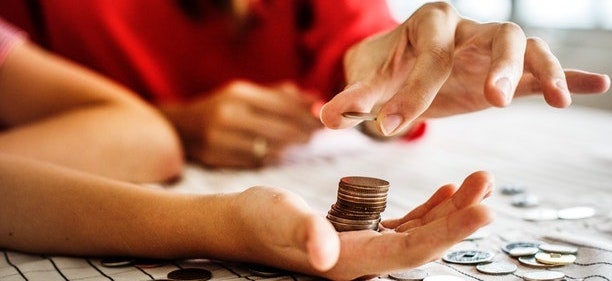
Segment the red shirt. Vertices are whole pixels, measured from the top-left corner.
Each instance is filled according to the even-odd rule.
[[[271,83],[290,79],[305,88],[315,90],[327,99],[343,87],[342,57],[347,48],[369,35],[392,28],[397,25],[390,15],[385,0],[256,0],[251,3],[250,28],[237,29],[229,14],[215,6],[212,1],[199,1],[199,18],[191,18],[179,8],[178,1],[164,0],[133,1],[129,0],[50,0],[46,1],[2,0],[0,4],[0,15],[30,33],[31,38],[54,52],[86,65],[126,85],[150,101],[160,102],[185,100],[200,95],[233,79],[240,78],[261,83]]]

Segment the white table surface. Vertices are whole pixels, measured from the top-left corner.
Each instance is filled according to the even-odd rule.
[[[505,109],[496,109],[430,121],[426,136],[415,142],[393,142],[383,143],[370,140],[354,130],[331,131],[325,130],[318,134],[308,146],[293,148],[282,165],[254,171],[209,171],[193,165],[187,167],[181,180],[165,187],[173,192],[198,193],[239,191],[253,185],[266,185],[286,188],[298,193],[314,208],[325,213],[336,199],[337,183],[341,177],[351,175],[371,176],[388,180],[391,184],[387,209],[383,215],[383,219],[402,215],[424,201],[440,186],[450,182],[459,183],[470,173],[479,170],[486,170],[495,174],[497,190],[485,202],[495,211],[496,219],[492,224],[482,229],[485,238],[458,243],[453,249],[480,249],[494,252],[496,261],[503,260],[517,264],[518,270],[512,275],[496,276],[479,273],[474,266],[450,264],[439,260],[420,267],[431,275],[445,274],[460,277],[466,280],[521,280],[524,273],[538,269],[522,265],[501,251],[501,246],[510,241],[532,240],[577,246],[579,250],[575,264],[551,269],[566,273],[568,280],[612,280],[612,112],[574,106],[563,110],[550,108],[534,98],[517,102]],[[207,268],[213,272],[213,279],[263,279],[252,275],[243,265],[204,260],[179,261],[156,268],[106,268],[101,266],[99,259],[33,255],[4,250],[4,258],[0,257],[0,280],[141,280],[162,279],[170,271],[185,265]],[[541,198],[539,207],[557,209],[580,206],[593,207],[597,212],[592,218],[577,220],[527,221],[521,217],[534,208],[519,208],[512,206],[510,196],[501,194],[500,187],[508,184],[523,185],[528,192]],[[313,279],[310,277],[294,274],[273,279],[280,280]],[[378,279],[389,279],[383,275]]]

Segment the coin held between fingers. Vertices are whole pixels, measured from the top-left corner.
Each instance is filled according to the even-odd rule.
[[[376,121],[377,117],[377,115],[372,113],[360,112],[345,112],[341,114],[343,115],[342,116],[346,118],[359,120],[368,121]]]
[[[259,159],[263,158],[267,155],[269,147],[268,143],[266,139],[262,137],[256,137],[253,142],[252,151],[253,155]]]

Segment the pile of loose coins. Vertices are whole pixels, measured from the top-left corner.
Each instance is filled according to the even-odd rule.
[[[328,213],[327,218],[338,232],[365,230],[378,230],[378,226],[381,220],[380,214],[385,210],[386,206],[387,193],[390,187],[389,182],[378,178],[354,176],[344,177],[340,180],[337,195],[337,199],[336,203],[332,205]]]
[[[511,257],[516,258],[522,264],[529,267],[544,269],[571,264],[576,260],[577,248],[571,246],[551,244],[547,244],[534,241],[518,241],[509,243],[502,247],[502,250]],[[475,265],[477,270],[482,273],[496,275],[513,274],[517,269],[516,264],[508,262],[498,261],[492,261],[494,256],[493,252],[475,249],[457,250],[447,252],[442,258],[445,262],[465,265],[470,264]],[[524,280],[533,281],[544,281],[563,280],[565,274],[559,271],[547,270],[528,271],[522,276]]]
[[[563,245],[549,244],[545,244],[533,241],[526,241],[522,242],[514,242],[506,244],[502,249],[509,255],[514,258],[517,258],[520,263],[531,267],[542,268],[557,267],[574,263],[578,249],[575,247]]]

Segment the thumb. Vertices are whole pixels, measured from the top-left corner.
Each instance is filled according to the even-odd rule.
[[[366,84],[357,82],[348,86],[328,102],[321,107],[320,118],[322,123],[327,127],[333,129],[341,129],[355,126],[361,122],[361,120],[350,119],[342,116],[343,113],[348,112],[359,112],[370,113],[379,99],[378,90]]]
[[[326,271],[332,268],[338,260],[340,252],[340,242],[338,234],[330,223],[322,217],[315,214],[310,214],[305,220],[300,231],[303,233],[298,233],[298,237],[303,237],[302,242],[308,257],[309,262],[314,269],[321,271]]]

